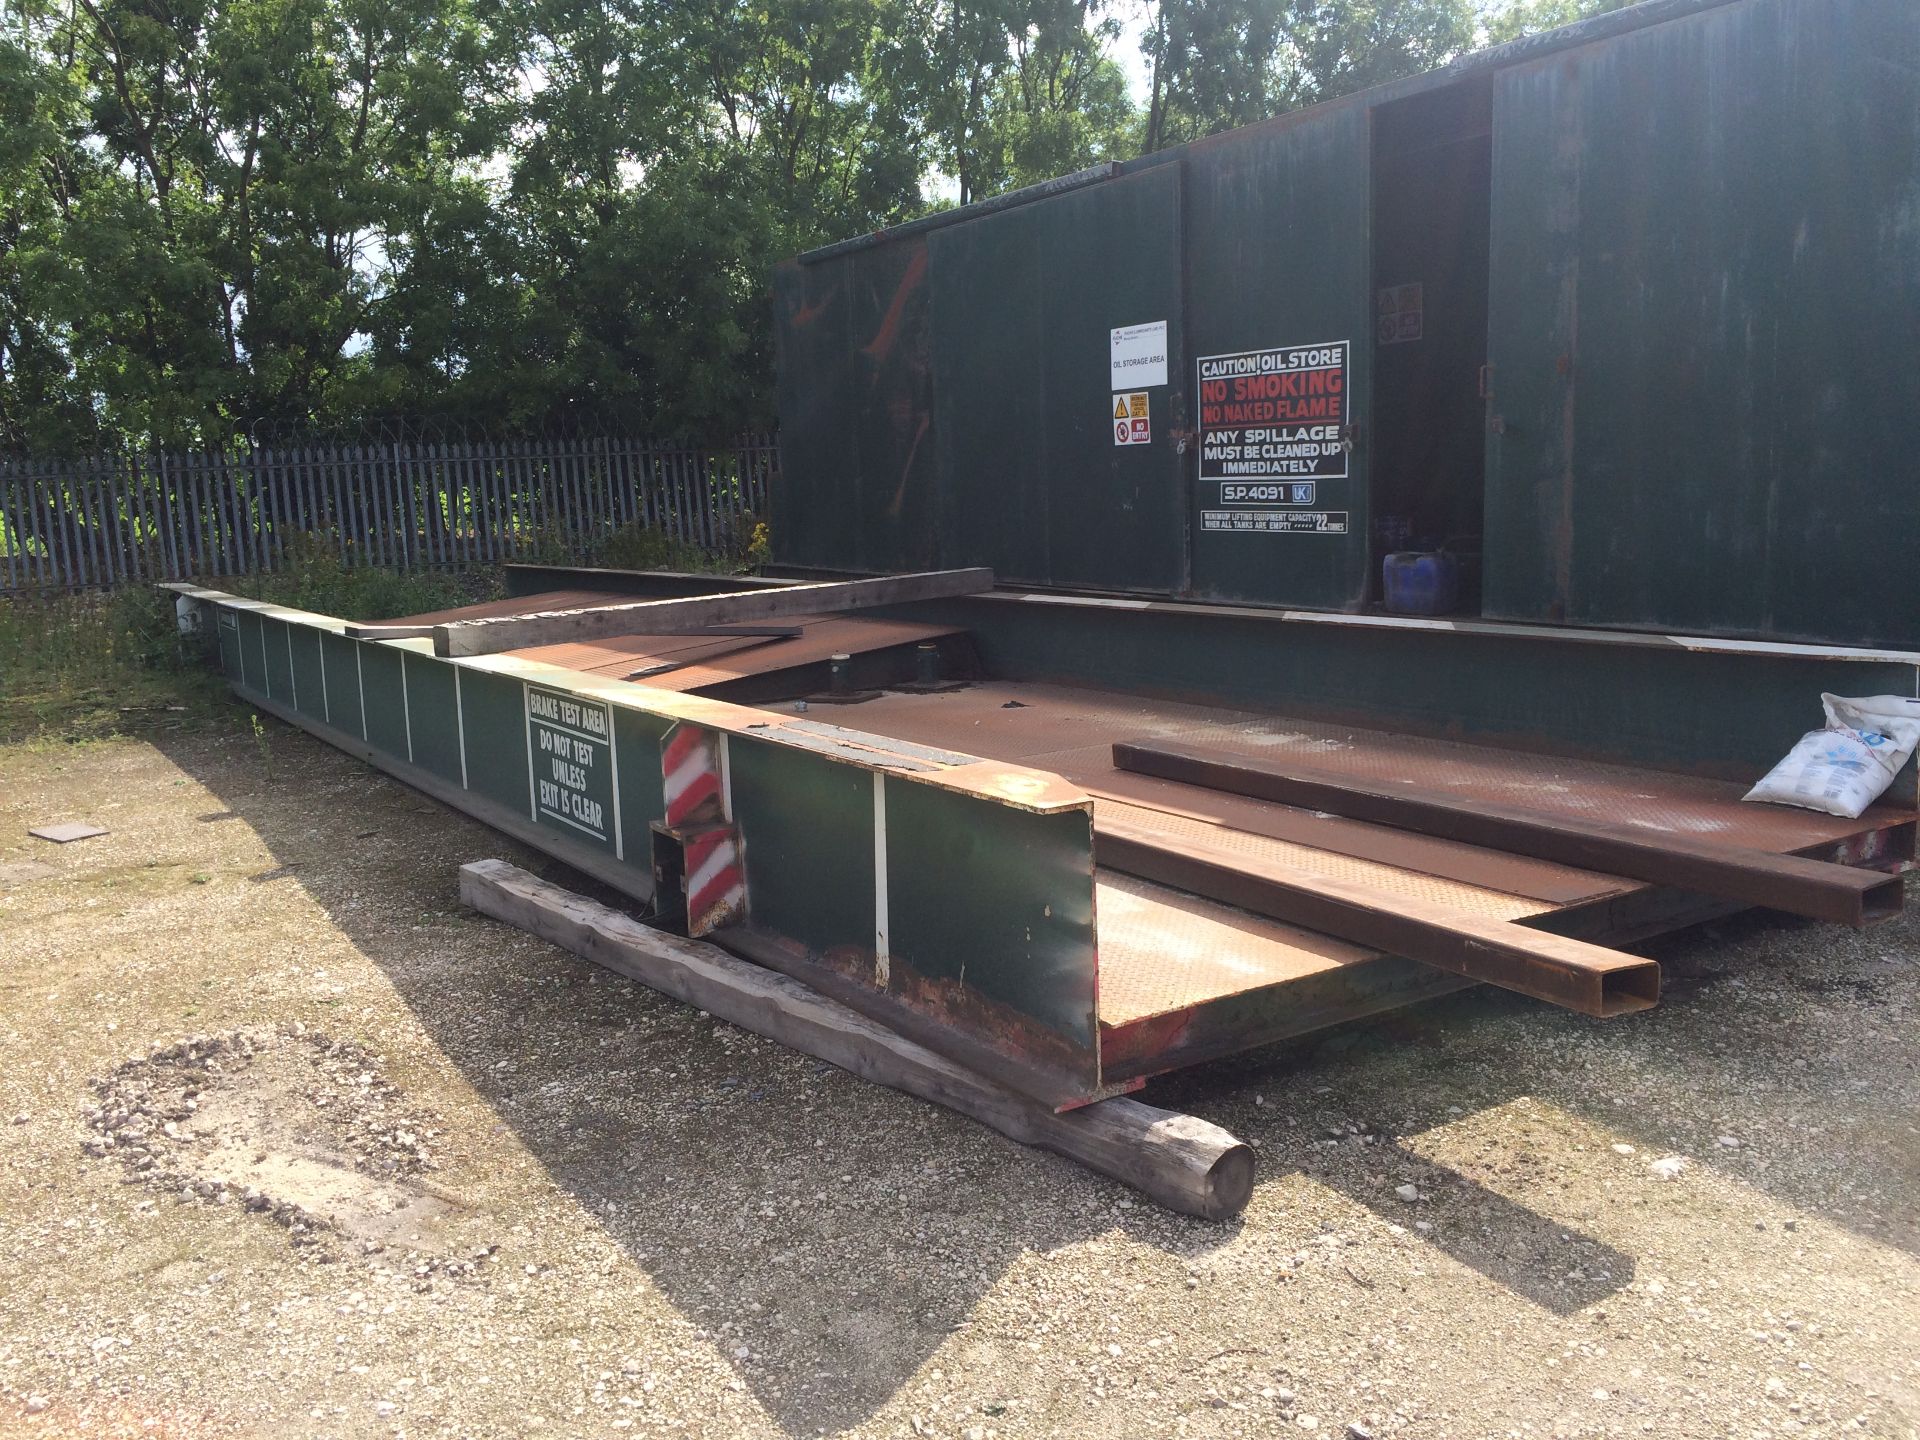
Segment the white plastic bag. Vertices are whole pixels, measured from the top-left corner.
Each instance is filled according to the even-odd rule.
[[[1828,728],[1810,732],[1743,798],[1750,801],[1779,803],[1855,819],[1887,789],[1920,741],[1920,700],[1888,695],[1855,699],[1822,694]]]

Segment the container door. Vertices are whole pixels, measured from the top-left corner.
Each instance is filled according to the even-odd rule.
[[[1370,130],[1366,108],[1350,104],[1305,118],[1289,117],[1194,144],[1187,157],[1186,253],[1191,382],[1197,398],[1196,432],[1190,438],[1192,591],[1204,599],[1347,609],[1363,605],[1369,592],[1368,458],[1363,400],[1371,394]]]
[[[1485,612],[1507,618],[1898,645],[1920,640],[1911,588],[1856,578],[1908,576],[1920,527],[1920,487],[1912,484],[1915,395],[1920,395],[1920,225],[1920,7],[1907,0],[1751,0],[1501,72],[1495,85]]]
[[[930,233],[936,441],[942,492],[942,564],[991,566],[999,579],[1049,586],[1167,594],[1181,584],[1185,537],[1185,504],[1175,430],[1183,423],[1180,268],[1181,176],[1177,164],[1165,164],[1048,200]]]

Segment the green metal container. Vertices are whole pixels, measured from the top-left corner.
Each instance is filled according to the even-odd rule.
[[[1920,534],[1920,6],[1904,0],[1656,0],[1465,59],[1443,70],[789,261],[775,277],[784,482],[774,498],[774,544],[783,565],[844,571],[990,564],[1004,582],[1345,612],[1377,605],[1381,556],[1405,548],[1480,553],[1483,585],[1462,607],[1490,618],[1876,646],[1920,645],[1920,608],[1906,574]]]

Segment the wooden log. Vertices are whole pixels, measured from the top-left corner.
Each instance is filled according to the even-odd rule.
[[[459,875],[464,904],[741,1027],[841,1067],[860,1077],[952,1108],[1022,1143],[1054,1151],[1140,1190],[1169,1209],[1218,1221],[1238,1214],[1250,1198],[1254,1166],[1250,1147],[1212,1123],[1117,1096],[1059,1114],[959,1066],[788,977],[735,957],[712,944],[671,935],[539,878],[500,859],[465,864]]]
[[[600,606],[449,622],[432,628],[437,656],[473,656],[554,644],[584,642],[616,635],[686,633],[691,628],[730,623],[754,623],[787,616],[824,613],[977,593],[993,588],[993,573],[984,567],[908,574],[845,582],[809,583],[717,595],[636,601]]]
[[[342,631],[347,638],[385,641],[390,640],[431,638],[435,627],[427,625],[369,623],[348,623]]]

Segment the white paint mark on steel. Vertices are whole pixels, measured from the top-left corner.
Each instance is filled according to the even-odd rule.
[[[264,619],[259,620],[260,627],[262,664],[263,668],[262,685],[264,692],[270,700],[272,697],[270,670],[267,652],[267,642]]]
[[[883,989],[888,985],[890,976],[890,957],[885,774],[876,770],[872,774],[874,802],[874,833],[873,837],[874,867],[876,982]]]
[[[367,740],[367,722],[365,702],[364,679],[362,656],[363,652],[362,642],[355,641],[356,678],[359,701],[361,732],[363,741]]]
[[[411,732],[410,703],[408,696],[405,655],[407,651],[400,649],[400,670],[403,707],[403,723],[406,735],[407,759],[410,764],[414,763],[414,746]]]
[[[730,824],[733,819],[733,809],[732,805],[729,736],[725,731],[718,733],[718,759],[721,799],[721,818]]]
[[[531,738],[531,718],[530,687],[523,682],[523,720],[525,728],[530,818],[537,824],[540,817],[537,801],[533,742]]]
[[[294,627],[290,624],[285,627],[287,652],[289,664],[290,682],[292,693],[292,703],[295,710],[299,708],[298,688],[292,637]]]
[[[608,755],[611,780],[615,851],[617,859],[624,859],[624,846],[617,741],[615,733],[615,718],[612,705],[606,705],[607,725],[605,740]]]
[[[327,677],[324,644],[324,633],[316,630],[314,634],[320,677],[322,682],[323,717],[330,726],[332,722],[330,706],[330,689]]]
[[[464,732],[464,716],[463,695],[461,683],[461,667],[454,665],[454,672],[456,699],[456,728],[458,739],[461,781],[462,789],[469,788],[467,757]]]

